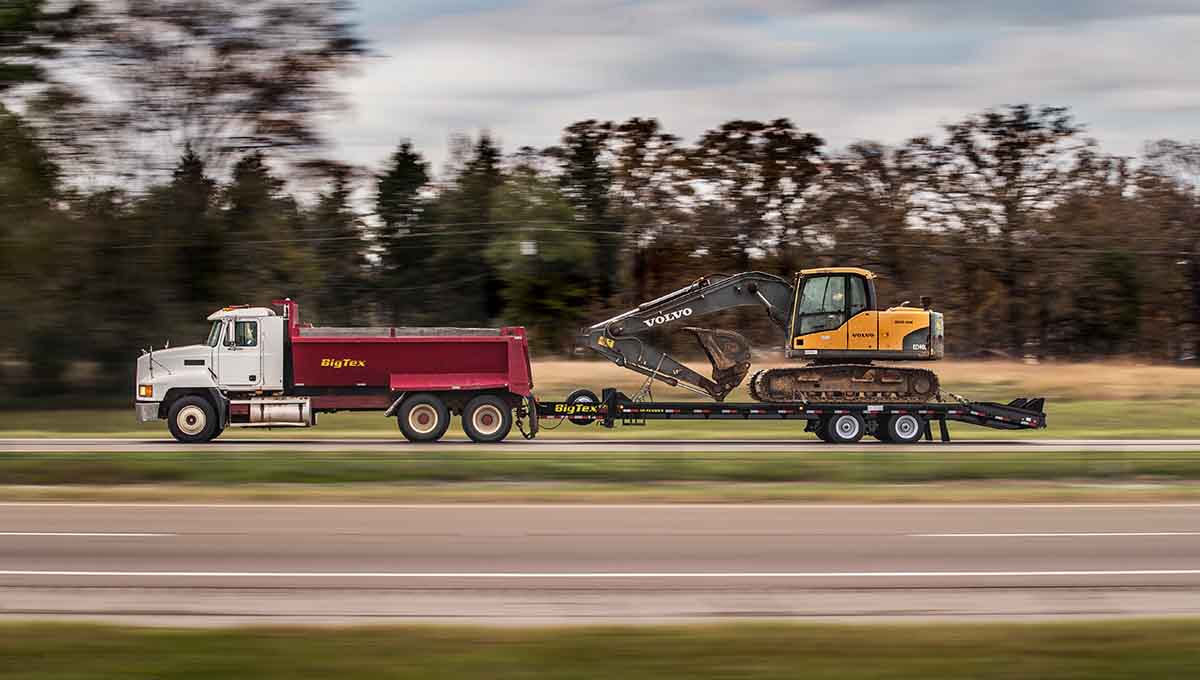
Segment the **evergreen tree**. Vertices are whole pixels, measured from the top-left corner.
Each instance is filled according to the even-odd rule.
[[[166,224],[166,237],[174,252],[177,299],[193,307],[215,307],[221,304],[219,284],[226,254],[218,222],[215,217],[216,182],[206,175],[204,162],[188,145],[173,172],[172,180],[163,195],[162,217]]]
[[[613,124],[590,119],[572,124],[563,131],[560,146],[549,149],[546,153],[560,162],[562,170],[559,180],[563,195],[574,207],[577,220],[585,231],[592,231],[593,257],[592,268],[595,274],[592,286],[602,299],[611,295],[618,279],[619,257],[622,240],[620,225],[610,213],[610,206],[613,177],[610,144],[613,134]]]
[[[436,279],[430,256],[434,244],[425,215],[424,199],[421,194],[429,183],[428,164],[409,142],[404,142],[394,152],[385,172],[376,178],[376,212],[383,225],[379,234],[382,251],[383,273],[380,292],[381,300],[393,324],[410,323],[419,319],[424,300],[423,296],[408,294],[410,290]]]
[[[329,172],[330,189],[321,194],[311,216],[313,227],[311,232],[316,264],[323,278],[317,298],[317,303],[322,323],[344,325],[362,321],[362,315],[356,311],[366,307],[362,303],[366,290],[367,244],[357,216],[351,206],[350,170],[343,166],[331,166]]]
[[[503,304],[499,289],[499,282],[484,256],[488,244],[504,226],[491,223],[495,193],[502,183],[501,150],[485,132],[474,144],[460,171],[434,204],[430,217],[438,224],[432,233],[435,240],[434,267],[438,279],[431,283],[430,293],[436,297],[438,318],[443,322],[470,325],[485,325],[498,315]]]

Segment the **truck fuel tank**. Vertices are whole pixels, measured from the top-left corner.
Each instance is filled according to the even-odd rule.
[[[239,427],[305,427],[316,425],[310,399],[304,398],[263,397],[245,400],[234,400],[230,402],[230,426]]]

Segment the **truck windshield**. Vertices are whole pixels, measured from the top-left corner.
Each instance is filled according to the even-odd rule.
[[[207,345],[211,347],[216,347],[221,337],[222,321],[215,321],[212,326],[206,342]]]

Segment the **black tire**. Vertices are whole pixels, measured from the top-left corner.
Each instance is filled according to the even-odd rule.
[[[857,413],[837,414],[829,418],[825,432],[829,442],[838,444],[853,443],[858,442],[866,432],[866,424],[861,415]]]
[[[818,438],[821,442],[830,443],[827,433],[828,423],[828,418],[823,418],[816,423],[815,427],[812,431]]]
[[[490,443],[502,441],[510,432],[513,420],[511,407],[505,400],[495,395],[486,394],[477,396],[470,400],[465,407],[462,414],[462,425],[465,432],[472,441],[479,443]]]
[[[888,432],[887,425],[887,419],[880,419],[875,421],[874,422],[874,428],[871,434],[875,439],[882,443],[892,443],[892,440]]]
[[[412,442],[433,442],[439,440],[447,431],[450,421],[450,413],[444,401],[434,393],[417,393],[406,398],[397,413],[398,425],[405,438]]]
[[[185,443],[201,443],[209,441],[217,436],[221,430],[216,411],[212,403],[206,398],[199,396],[185,396],[173,402],[168,412],[167,424],[170,432],[177,441]]]
[[[893,443],[904,444],[916,443],[922,439],[925,429],[925,423],[923,419],[911,414],[899,414],[889,417],[884,427],[889,441]]]
[[[593,391],[586,389],[577,389],[569,394],[564,402],[569,405],[582,404],[599,404],[600,400]],[[593,418],[588,418],[568,417],[569,422],[579,426],[585,426],[594,424],[597,421]]]

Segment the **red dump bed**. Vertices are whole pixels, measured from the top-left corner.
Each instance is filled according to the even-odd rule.
[[[325,389],[341,392],[352,392],[357,388],[385,388],[393,392],[500,389],[528,397],[533,387],[526,334],[523,326],[496,329],[426,328],[336,328],[304,327],[300,324],[298,306],[293,300],[275,301],[284,308],[291,349],[291,383],[299,390]]]

